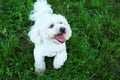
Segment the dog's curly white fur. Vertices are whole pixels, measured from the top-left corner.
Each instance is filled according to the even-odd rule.
[[[45,56],[50,57],[55,57],[53,63],[54,68],[57,69],[61,68],[61,67],[67,59],[66,44],[65,45],[66,40],[68,40],[71,36],[72,32],[70,26],[67,21],[65,17],[59,14],[53,14],[53,12],[50,5],[48,4],[46,0],[37,0],[34,4],[34,8],[30,15],[30,20],[35,21],[35,23],[31,28],[28,34],[28,37],[29,35],[31,41],[35,44],[34,53],[35,65],[34,63],[35,67],[35,72],[40,73],[38,74],[42,74],[46,68],[46,65],[44,60]]]

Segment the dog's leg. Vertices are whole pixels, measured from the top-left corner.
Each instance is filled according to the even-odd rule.
[[[38,75],[42,75],[44,72],[46,68],[46,65],[44,60],[44,56],[39,55],[42,54],[36,49],[34,49],[34,57],[35,61],[34,65],[35,67],[35,71]]]
[[[60,53],[55,56],[53,64],[54,68],[57,69],[61,68],[64,64],[64,63],[67,59],[67,55],[66,51],[64,51]]]

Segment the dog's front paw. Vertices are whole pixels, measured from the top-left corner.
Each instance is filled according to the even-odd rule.
[[[46,69],[45,64],[44,62],[41,62],[41,64],[35,63],[35,73],[36,71],[37,75],[41,75],[39,76],[43,75],[43,74],[45,70]]]
[[[42,76],[45,70],[37,69],[35,69],[36,74],[40,76]]]
[[[61,68],[63,65],[62,63],[62,65],[58,64],[54,64],[54,68],[57,69]]]
[[[54,68],[57,69],[61,68],[64,64],[64,63],[67,59],[67,53],[65,52],[61,53],[59,53],[59,54],[55,56],[53,64]]]
[[[53,65],[55,69],[57,69],[61,68],[64,64],[64,62],[57,59],[55,61],[54,59]]]

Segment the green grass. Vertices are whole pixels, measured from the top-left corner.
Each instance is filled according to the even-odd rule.
[[[55,13],[59,13],[65,15],[68,20],[71,26],[73,32],[72,37],[67,43],[68,59],[65,64],[61,69],[57,70],[53,69],[52,62],[52,58],[48,58],[46,59],[47,65],[47,69],[42,77],[37,76],[34,72],[34,65],[33,50],[34,46],[29,39],[27,35],[29,29],[33,23],[33,22],[29,21],[28,18],[30,11],[32,10],[33,0],[3,0],[5,1],[0,0],[0,80],[55,80],[120,80],[120,1],[118,0],[48,0],[54,10]]]

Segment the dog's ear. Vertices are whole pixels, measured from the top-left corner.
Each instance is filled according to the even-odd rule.
[[[29,31],[28,36],[29,36],[31,41],[36,44],[40,44],[42,42],[42,38],[41,38],[39,29],[33,28]]]
[[[69,24],[68,24],[67,28],[66,39],[68,40],[72,35],[72,31]]]

